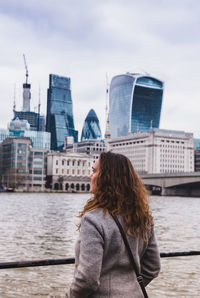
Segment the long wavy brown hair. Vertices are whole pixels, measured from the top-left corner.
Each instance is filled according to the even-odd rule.
[[[123,155],[114,153],[110,152],[100,154],[99,162],[99,171],[95,183],[95,187],[92,198],[88,200],[83,210],[79,213],[79,217],[81,217],[87,212],[99,208],[103,208],[104,214],[108,212],[112,214],[120,214],[124,221],[126,234],[140,235],[145,241],[147,234],[151,235],[151,227],[153,224],[153,219],[150,211],[147,191],[142,181],[134,169],[129,159]],[[80,229],[80,224],[78,228]]]

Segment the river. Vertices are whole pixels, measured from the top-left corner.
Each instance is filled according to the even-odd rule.
[[[74,257],[74,244],[78,234],[76,230],[76,224],[79,220],[76,216],[89,197],[89,194],[46,194],[24,193],[20,194],[16,193],[0,193],[0,262],[38,259]],[[151,207],[155,222],[155,228],[161,252],[178,251],[200,250],[200,198],[170,197],[151,196],[150,201]],[[74,265],[61,265],[55,266],[0,270],[0,297],[5,298],[54,297],[63,297],[72,279]],[[150,297],[156,298],[175,297],[200,297],[200,256],[166,258],[161,260],[162,264],[162,270],[158,278],[153,281],[147,288]]]

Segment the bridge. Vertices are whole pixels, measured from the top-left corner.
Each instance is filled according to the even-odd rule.
[[[191,172],[189,173],[172,173],[150,174],[142,174],[140,175],[143,181],[147,188],[152,194],[156,194],[172,196],[195,196],[200,197],[200,172]]]

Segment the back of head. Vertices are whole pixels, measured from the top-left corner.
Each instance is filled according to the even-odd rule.
[[[134,169],[129,159],[125,155],[109,152],[100,154],[99,172],[96,181],[96,186],[94,192],[94,197],[88,202],[84,208],[85,212],[97,208],[103,208],[104,212],[108,212],[112,214],[119,214],[124,218],[126,232],[129,233],[133,232],[136,235],[140,234],[144,239],[147,232],[150,233],[152,221],[152,217],[149,209],[148,196],[146,189],[142,181]]]
[[[111,153],[113,152],[108,152],[100,154],[100,166],[95,195],[100,196],[105,195],[109,197],[116,202],[121,201],[119,200],[124,199],[124,205],[126,205],[126,202],[129,197],[135,197],[138,193],[142,192],[145,197],[147,194],[146,190],[141,180],[135,171],[129,159],[125,156],[121,154]]]

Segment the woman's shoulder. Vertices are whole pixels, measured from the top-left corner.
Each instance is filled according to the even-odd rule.
[[[89,211],[86,212],[83,216],[83,218],[103,218],[101,217],[106,216],[106,214],[104,214],[104,212],[102,208],[96,208],[96,209]]]
[[[105,211],[101,208],[97,208],[97,209],[92,210],[85,213],[82,218],[82,221],[90,221],[98,223],[102,223],[106,221],[109,221],[111,218],[110,214],[107,212],[103,212]]]

